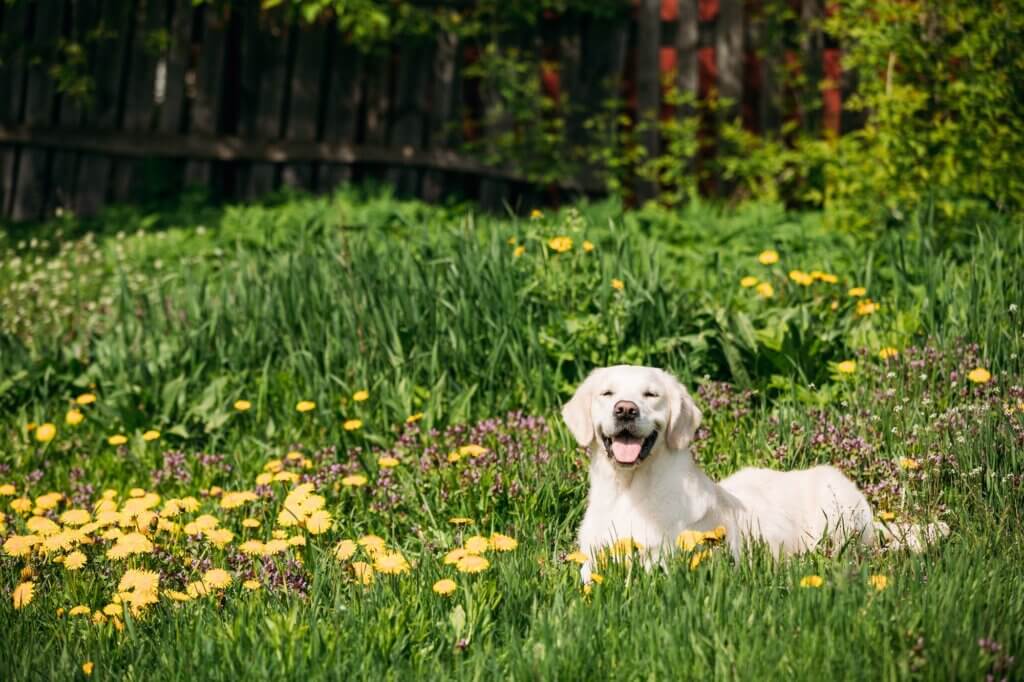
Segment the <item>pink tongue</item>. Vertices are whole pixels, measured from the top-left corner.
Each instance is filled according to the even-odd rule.
[[[634,463],[639,457],[642,446],[642,442],[638,440],[636,441],[627,441],[616,439],[612,441],[611,447],[614,457],[618,462],[628,464]]]

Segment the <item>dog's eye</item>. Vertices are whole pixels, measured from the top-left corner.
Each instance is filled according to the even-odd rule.
[[[646,391],[645,393],[644,391],[643,397],[648,398],[655,398],[659,397],[658,394],[650,391]]]
[[[604,391],[601,395],[604,397],[611,397],[613,394],[614,393],[610,390],[606,390],[608,391]]]

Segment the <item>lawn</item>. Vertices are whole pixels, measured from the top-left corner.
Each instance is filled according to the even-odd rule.
[[[463,206],[433,207],[349,188],[326,198],[283,196],[262,205],[222,207],[189,202],[150,213],[121,206],[85,222],[69,216],[0,232],[0,625],[4,679],[295,679],[349,678],[725,679],[1021,679],[1024,648],[1024,322],[1024,231],[1019,220],[994,215],[938,224],[928,209],[898,225],[857,234],[828,229],[821,215],[756,203],[726,210],[707,205],[625,212],[611,201],[518,217],[480,215]],[[694,454],[714,478],[746,465],[792,468],[829,461],[865,489],[880,520],[945,521],[953,529],[947,540],[919,555],[848,548],[774,563],[761,551],[735,562],[720,546],[700,555],[682,550],[666,569],[646,573],[631,561],[610,562],[587,590],[580,583],[573,539],[586,496],[586,461],[560,421],[558,409],[590,368],[620,362],[654,364],[678,373],[705,411]]]

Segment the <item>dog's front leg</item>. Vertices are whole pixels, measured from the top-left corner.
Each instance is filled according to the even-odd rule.
[[[580,572],[581,579],[584,585],[589,585],[592,581],[592,559],[588,558],[586,562],[581,565]]]

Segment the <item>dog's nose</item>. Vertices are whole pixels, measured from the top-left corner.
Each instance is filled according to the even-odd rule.
[[[635,402],[622,400],[624,401],[618,401],[614,406],[614,413],[616,418],[623,420],[635,420],[639,415],[639,409]]]

